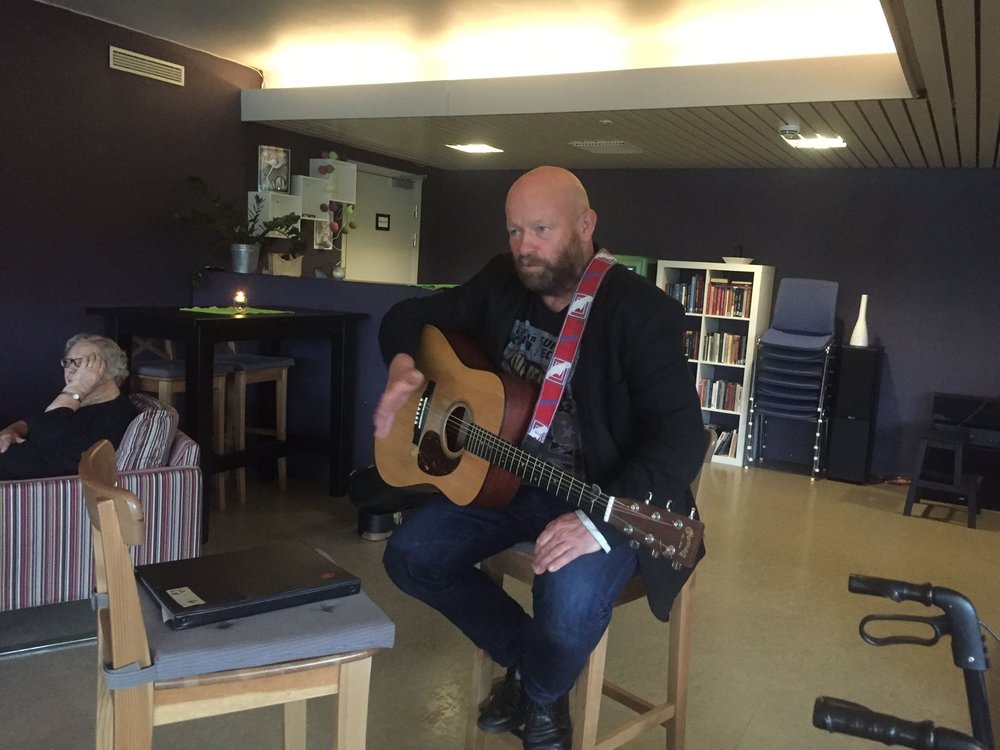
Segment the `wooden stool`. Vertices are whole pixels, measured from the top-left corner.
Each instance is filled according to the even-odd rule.
[[[941,429],[931,429],[924,434],[920,442],[916,462],[904,507],[903,514],[909,516],[913,506],[921,497],[921,489],[957,496],[958,500],[966,503],[968,508],[968,528],[975,528],[978,511],[978,491],[983,479],[981,475],[962,472],[964,447],[968,440],[968,434],[962,431]],[[924,471],[929,448],[933,450],[951,452],[951,471],[942,475]]]
[[[667,695],[664,703],[653,703],[628,691],[604,677],[609,626],[588,659],[575,684],[575,694],[571,702],[573,725],[573,750],[610,750],[621,746],[650,729],[662,725],[666,730],[666,747],[670,750],[683,750],[685,739],[688,671],[691,637],[691,610],[695,575],[692,574],[676,598],[670,613],[667,676]],[[494,678],[492,661],[485,651],[477,649],[473,661],[472,706],[465,747],[475,750],[483,750],[486,736],[477,726],[478,713],[501,678]],[[533,545],[525,542],[505,550],[481,562],[481,569],[501,587],[506,575],[530,585],[535,580],[532,568]],[[598,739],[597,734],[602,694],[636,712],[637,716]],[[712,428],[704,430],[705,447],[702,466],[689,488],[697,504],[703,468],[710,463],[717,441],[717,435]],[[637,599],[644,599],[646,594],[642,579],[637,575],[628,581],[613,606],[617,607]],[[510,733],[501,735],[516,747],[520,742]]]
[[[130,379],[130,387],[133,392],[152,393],[167,406],[174,406],[174,396],[186,390],[185,361],[176,359],[167,359],[160,361],[133,364],[133,373]],[[226,372],[217,369],[213,376],[213,403],[212,450],[217,456],[223,453],[226,430],[225,408],[226,404]],[[225,474],[215,473],[215,493],[221,510],[225,508]]]
[[[653,703],[630,692],[604,677],[609,627],[589,657],[575,685],[571,706],[574,750],[608,750],[619,747],[652,728],[662,725],[666,730],[666,747],[672,750],[684,750],[688,668],[691,639],[691,610],[695,575],[691,575],[674,602],[669,623],[668,663],[666,671],[667,697],[663,703]],[[477,649],[473,666],[472,709],[465,747],[475,750],[484,749],[486,735],[477,725],[478,711],[502,677],[494,678],[493,663],[485,651]],[[501,586],[505,575],[529,584],[533,581],[531,545],[523,544],[508,549],[483,562],[481,568]],[[636,717],[598,738],[597,734],[602,694],[637,713]],[[645,597],[645,590],[640,577],[636,575],[627,583],[614,607]],[[510,733],[502,735],[513,746],[520,747],[520,740]]]
[[[295,361],[286,357],[237,353],[233,352],[216,355],[216,368],[223,366],[232,368],[231,385],[228,392],[229,431],[228,440],[234,453],[246,448],[246,434],[261,434],[274,436],[279,442],[287,439],[287,403],[288,371]],[[269,382],[275,383],[275,429],[251,427],[246,426],[246,390],[248,385]],[[246,470],[239,467],[236,471],[236,493],[241,505],[246,503]],[[279,490],[287,490],[287,459],[283,455],[277,459],[277,467]]]

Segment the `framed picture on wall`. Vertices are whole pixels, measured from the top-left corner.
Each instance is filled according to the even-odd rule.
[[[313,227],[313,241],[312,245],[313,249],[324,250],[333,248],[333,237],[329,222],[325,221],[312,221]]]
[[[268,191],[286,193],[290,193],[290,149],[273,146],[260,145],[258,153],[258,191]]]

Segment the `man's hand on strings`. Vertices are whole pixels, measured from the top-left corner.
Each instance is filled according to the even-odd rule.
[[[408,354],[400,353],[393,358],[389,366],[386,386],[374,413],[375,438],[385,438],[389,433],[397,412],[415,392],[423,386],[426,377],[415,367],[414,359]]]

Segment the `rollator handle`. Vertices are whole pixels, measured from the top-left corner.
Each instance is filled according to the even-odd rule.
[[[985,746],[968,735],[948,728],[936,727],[931,721],[914,722],[875,712],[862,705],[830,697],[820,697],[814,702],[813,725],[818,728],[880,742],[887,745],[895,745],[924,750],[988,750]]]
[[[985,673],[989,666],[982,634],[977,613],[971,601],[960,593],[950,589],[926,584],[916,584],[895,580],[851,574],[849,578],[849,592],[884,597],[897,601],[916,601],[928,606],[936,606],[943,610],[946,624],[939,631],[951,635],[954,664],[961,669]],[[866,634],[862,628],[862,638]]]
[[[849,592],[857,594],[885,597],[897,602],[906,601],[917,601],[928,606],[932,604],[932,592],[934,587],[930,584],[915,584],[897,580],[887,579],[856,574],[851,574],[849,578]]]

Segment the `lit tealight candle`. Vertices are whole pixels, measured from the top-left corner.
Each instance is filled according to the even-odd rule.
[[[237,290],[234,296],[234,302],[237,313],[245,313],[247,302],[247,294],[242,290]]]

